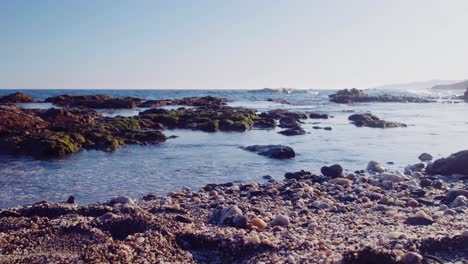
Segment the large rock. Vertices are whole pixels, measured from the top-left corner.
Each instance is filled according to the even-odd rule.
[[[403,127],[407,127],[407,125],[402,123],[385,121],[371,114],[367,113],[363,114],[354,114],[348,117],[348,120],[352,121],[352,123],[359,127],[363,127],[363,126],[367,127],[376,128],[382,128]]]
[[[442,158],[435,161],[431,164],[428,165],[426,169],[426,173],[433,175],[437,174],[444,175],[450,175],[455,174],[468,175],[468,150],[464,150],[456,153],[446,158]]]
[[[105,95],[62,95],[60,96],[50,97],[45,100],[46,101],[62,107],[78,107],[82,108],[105,109],[109,108],[116,109],[123,109],[134,108],[138,106],[143,100],[139,98],[132,97],[120,98],[112,97]]]
[[[385,94],[381,95],[370,96],[365,93],[361,90],[360,90],[354,88],[349,90],[347,89],[337,91],[336,93],[329,96],[330,101],[338,103],[347,104],[357,102],[389,102],[410,103],[408,102],[415,103],[426,103],[433,102],[433,100],[422,98],[406,96],[398,96]]]
[[[292,148],[288,146],[278,145],[252,145],[254,146],[249,146],[245,148],[244,149],[248,151],[255,152],[260,155],[265,156],[270,158],[281,159],[290,159],[295,157],[295,153],[293,149]]]
[[[19,92],[17,92],[12,94],[4,96],[0,96],[0,102],[1,104],[8,103],[30,103],[34,102],[34,99],[26,94]]]
[[[14,105],[0,105],[0,136],[10,133],[18,133],[27,131],[32,130],[39,130],[45,128],[50,124],[44,120],[33,112],[24,110]]]
[[[287,136],[291,136],[302,135],[306,134],[306,131],[302,128],[298,126],[295,127],[286,129],[277,133]]]

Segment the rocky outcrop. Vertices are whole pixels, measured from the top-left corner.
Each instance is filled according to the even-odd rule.
[[[428,165],[426,169],[426,173],[434,175],[435,174],[448,175],[459,174],[464,175],[468,175],[468,150],[464,150],[456,153],[446,158],[442,158],[435,161],[431,164]]]
[[[385,121],[371,114],[367,113],[365,114],[354,114],[348,117],[348,120],[352,121],[352,123],[359,127],[363,127],[380,128],[384,128],[403,127],[407,127],[407,125],[402,123]]]
[[[252,145],[254,146],[249,146],[244,148],[245,150],[257,153],[259,155],[265,156],[270,158],[281,159],[290,159],[295,157],[295,152],[292,148],[288,146],[278,145]]]
[[[351,89],[338,90],[335,94],[329,95],[330,101],[337,103],[344,104],[356,103],[373,102],[386,102],[409,103],[426,103],[433,102],[435,101],[423,98],[407,96],[398,96],[385,94],[381,95],[376,95],[372,96],[368,95],[361,90],[353,88]]]
[[[112,97],[105,95],[59,95],[61,96],[50,97],[45,99],[45,102],[53,103],[55,105],[63,107],[77,107],[81,108],[104,109],[110,108],[115,109],[123,109],[134,108],[138,106],[143,100],[139,98],[132,97],[120,98]]]
[[[12,94],[4,96],[0,96],[0,104],[11,103],[30,103],[34,102],[34,99],[26,94],[19,92],[17,92]]]
[[[153,130],[140,130],[149,126],[135,118],[117,117],[113,118],[105,118],[92,110],[66,109],[30,110],[22,109],[12,105],[0,106],[0,153],[30,155],[40,159],[66,156],[84,149],[95,149],[107,151],[113,151],[125,144],[156,144],[166,140],[165,135],[159,131]]]

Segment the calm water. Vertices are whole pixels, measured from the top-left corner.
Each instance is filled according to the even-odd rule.
[[[396,163],[389,168],[402,170],[408,164],[418,162],[417,157],[421,152],[428,152],[439,158],[463,149],[468,149],[468,117],[468,104],[462,103],[455,104],[442,102],[426,104],[375,103],[346,106],[329,103],[326,96],[334,91],[300,91],[287,94],[273,91],[211,90],[99,90],[37,90],[25,92],[39,100],[58,94],[91,94],[102,93],[114,96],[134,96],[152,99],[160,99],[209,95],[227,97],[235,101],[229,105],[251,107],[261,111],[279,108],[293,109],[299,111],[331,113],[335,118],[327,120],[307,120],[303,127],[309,134],[301,136],[289,137],[278,134],[276,130],[253,130],[242,133],[208,133],[186,130],[167,130],[164,134],[179,136],[160,145],[146,146],[128,146],[111,153],[96,151],[83,151],[64,159],[49,161],[39,161],[26,157],[0,156],[0,207],[7,207],[31,203],[44,199],[52,201],[63,201],[70,195],[75,195],[79,203],[84,204],[107,200],[114,195],[125,195],[140,197],[149,193],[160,194],[179,190],[185,185],[196,189],[208,183],[217,183],[247,181],[262,181],[262,176],[267,174],[279,179],[287,172],[303,169],[318,172],[323,165],[338,163],[351,171],[365,168],[369,160],[376,160],[383,163],[391,161]],[[358,128],[348,122],[347,117],[353,112],[371,112],[384,119],[406,123],[410,127],[387,129]],[[239,147],[253,144],[284,144],[294,148],[298,156],[292,160],[273,160],[245,151]],[[101,110],[104,115],[134,115],[143,109],[126,110]],[[283,98],[298,105],[286,105],[266,102],[266,98]],[[313,130],[314,122],[320,122],[319,126],[332,126],[333,131]],[[50,105],[38,104],[31,107],[50,107]],[[9,94],[11,90],[0,90],[0,94]]]

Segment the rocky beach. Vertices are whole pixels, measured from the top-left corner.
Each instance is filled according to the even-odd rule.
[[[466,96],[439,98],[410,95],[369,94],[358,89],[346,89],[327,94],[313,102],[304,102],[304,94],[289,97],[266,91],[261,99],[238,105],[240,100],[228,93],[226,97],[209,95],[156,98],[94,94],[52,94],[39,98],[20,92],[0,96],[0,153],[9,159],[18,162],[60,165],[68,160],[94,153],[118,154],[132,146],[154,146],[157,153],[167,143],[171,152],[170,142],[201,133],[208,135],[205,146],[219,134],[229,136],[233,142],[250,133],[266,133],[245,145],[217,145],[246,158],[238,163],[237,172],[247,172],[255,179],[215,180],[206,184],[185,184],[183,179],[178,182],[181,187],[162,193],[156,188],[141,196],[104,193],[110,199],[81,202],[80,193],[71,193],[62,200],[47,199],[0,208],[0,263],[280,263],[468,263],[468,150],[461,144],[448,155],[440,155],[439,149],[432,153],[430,142],[423,142],[428,153],[419,153],[403,164],[387,160],[378,163],[372,156],[363,157],[367,163],[348,161],[338,162],[331,160],[293,164],[305,156],[329,152],[327,140],[320,151],[306,152],[319,145],[310,145],[300,138],[319,135],[338,140],[333,133],[353,133],[350,138],[351,147],[337,146],[339,152],[353,150],[353,139],[359,140],[361,134],[379,134],[391,138],[387,131],[398,133],[413,129],[412,119],[386,115],[379,107],[386,104],[397,109],[411,105],[441,106],[463,104]],[[265,162],[276,172],[275,176],[258,174],[248,168],[248,160]],[[125,174],[145,184],[133,170],[130,166]],[[127,115],[107,115],[108,111],[134,111]],[[191,165],[181,158],[175,169]],[[362,110],[360,104],[377,109],[376,113]],[[270,104],[267,108],[260,109],[253,107],[264,102]],[[259,91],[241,93],[247,99]],[[107,176],[93,173],[93,177],[104,180]],[[297,171],[282,166],[300,166]],[[397,146],[404,154],[404,142]],[[378,148],[362,144],[362,149]]]

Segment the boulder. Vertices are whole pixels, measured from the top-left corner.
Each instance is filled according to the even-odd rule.
[[[447,175],[447,176],[455,174],[468,175],[468,150],[464,150],[456,153],[446,158],[442,158],[435,161],[431,164],[428,165],[426,169],[426,173],[433,175],[438,174],[443,175]]]
[[[132,97],[120,98],[112,97],[105,95],[62,95],[58,96],[46,98],[45,102],[53,103],[55,105],[66,107],[78,107],[82,108],[105,109],[109,108],[116,109],[123,109],[134,108],[138,106],[143,100],[139,98]]]
[[[260,155],[265,156],[270,158],[281,159],[290,159],[295,157],[295,153],[293,149],[291,147],[282,145],[252,145],[254,146],[249,146],[245,148],[244,149],[248,151],[254,152]]]
[[[331,117],[327,114],[311,113],[309,113],[309,118],[314,119],[327,119]]]
[[[353,88],[354,89],[346,89],[337,91],[336,93],[329,96],[330,101],[337,103],[348,104],[358,102],[388,102],[411,103],[424,103],[435,102],[429,99],[416,97],[406,96],[398,96],[385,94],[381,95],[376,95],[372,96],[368,95],[361,90]]]

